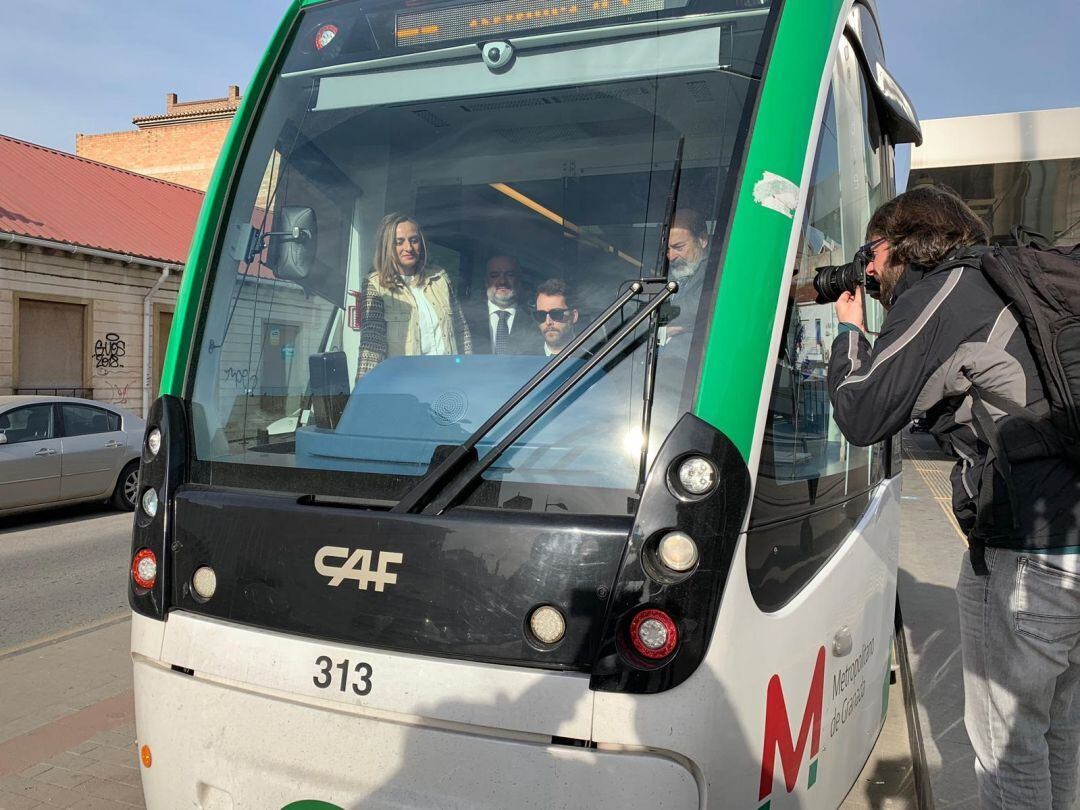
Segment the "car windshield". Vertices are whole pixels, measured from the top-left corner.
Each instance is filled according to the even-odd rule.
[[[304,494],[347,495],[390,506],[452,447],[459,445],[637,278],[655,275],[678,142],[685,142],[669,252],[670,274],[681,286],[661,318],[650,453],[690,404],[692,363],[705,336],[715,254],[726,224],[716,222],[740,145],[740,123],[758,82],[733,64],[753,66],[767,16],[757,11],[699,16],[692,25],[667,27],[655,20],[644,36],[575,38],[531,51],[520,45],[507,67],[491,63],[498,55],[449,49],[445,63],[356,63],[329,71],[294,70],[278,77],[252,137],[224,230],[226,237],[205,295],[191,386],[197,480]],[[625,514],[637,484],[648,323],[619,345],[567,396],[502,455],[468,496],[468,504],[512,509]],[[481,453],[602,346],[642,302],[633,300],[480,444]]]

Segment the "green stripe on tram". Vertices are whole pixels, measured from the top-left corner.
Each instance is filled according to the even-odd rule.
[[[728,435],[745,458],[749,460],[760,399],[746,396],[746,380],[762,380],[771,360],[768,356],[791,231],[794,223],[789,217],[754,202],[754,186],[768,172],[801,184],[806,154],[815,121],[816,102],[842,0],[786,0],[765,76],[736,206],[694,413]],[[763,389],[760,396],[769,397],[771,392]]]

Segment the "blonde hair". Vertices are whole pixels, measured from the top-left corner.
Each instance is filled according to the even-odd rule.
[[[403,213],[395,212],[384,216],[380,222],[376,233],[373,269],[376,273],[380,284],[386,288],[402,286],[403,282],[401,269],[395,248],[397,226],[408,222],[415,226],[420,237],[420,246],[416,274],[422,279],[425,274],[428,252],[425,238],[418,221]]]

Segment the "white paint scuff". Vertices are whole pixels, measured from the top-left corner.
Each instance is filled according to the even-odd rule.
[[[761,179],[754,185],[753,198],[756,203],[793,219],[798,202],[799,188],[796,184],[786,178],[768,171],[764,171]]]

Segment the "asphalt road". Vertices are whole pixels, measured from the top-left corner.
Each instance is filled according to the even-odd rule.
[[[103,504],[65,508],[0,519],[0,654],[103,623],[127,615],[126,574],[130,550],[132,515],[115,511]]]

